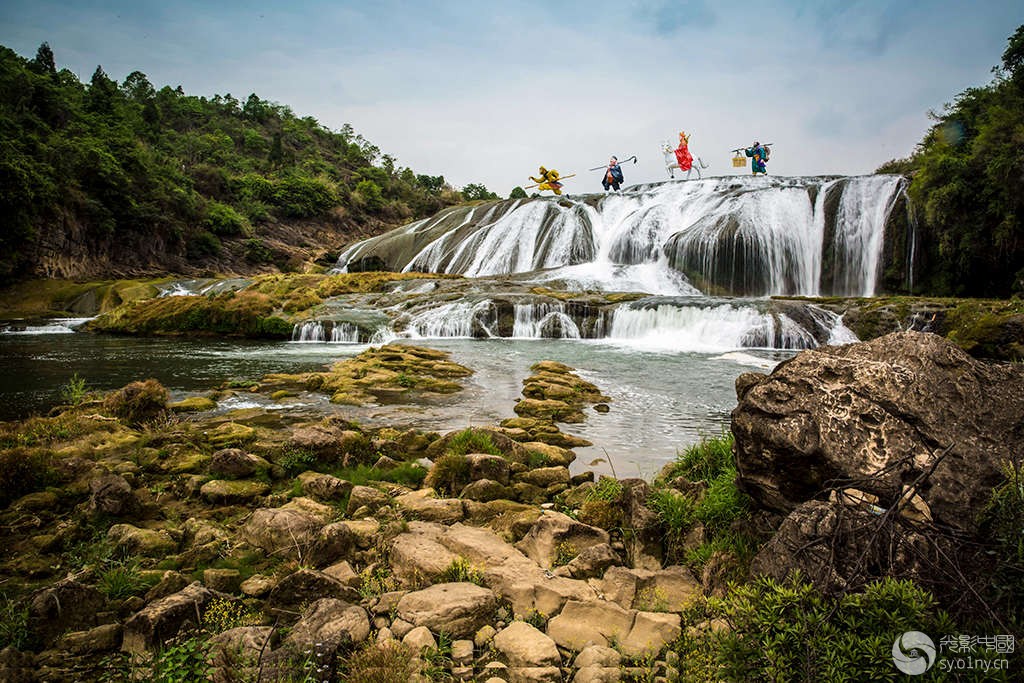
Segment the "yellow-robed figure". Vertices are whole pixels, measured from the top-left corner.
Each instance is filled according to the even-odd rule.
[[[531,180],[538,184],[537,189],[540,191],[551,190],[557,195],[562,195],[562,184],[559,180],[560,176],[559,171],[552,169],[549,170],[540,165],[539,169],[540,177],[537,178],[530,176]]]

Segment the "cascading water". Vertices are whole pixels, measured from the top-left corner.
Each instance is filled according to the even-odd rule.
[[[693,295],[693,286],[706,293],[752,296],[874,293],[886,224],[904,182],[901,176],[883,175],[845,178],[721,178],[647,185],[610,195],[517,200],[453,210],[355,245],[340,255],[339,268],[343,270],[369,262],[380,263],[393,270],[456,273],[471,277],[523,274],[609,291],[643,291],[650,294]],[[823,249],[835,249],[830,272],[824,272]],[[826,245],[829,231],[835,238]]]
[[[359,327],[348,323],[340,323],[317,321],[315,320],[297,324],[293,327],[292,336],[292,341],[305,343],[309,342],[358,343],[360,339]]]
[[[339,258],[339,270],[385,269],[460,274],[489,284],[468,298],[437,297],[420,306],[403,307],[389,332],[410,337],[540,338],[601,339],[644,347],[709,351],[759,347],[797,349],[856,340],[836,315],[810,305],[768,306],[763,299],[721,299],[726,296],[807,295],[872,296],[878,289],[888,221],[907,183],[900,175],[857,177],[775,178],[726,177],[636,186],[618,194],[505,201],[451,209],[351,247]],[[606,304],[597,313],[541,297],[528,301],[503,299],[502,281],[566,292],[638,292],[650,297],[632,303]]]

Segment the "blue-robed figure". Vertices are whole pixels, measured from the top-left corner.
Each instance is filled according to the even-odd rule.
[[[768,158],[769,152],[768,148],[755,141],[752,147],[745,149],[745,155],[752,158],[752,174],[756,175],[759,173],[767,175],[766,166],[766,162]]]

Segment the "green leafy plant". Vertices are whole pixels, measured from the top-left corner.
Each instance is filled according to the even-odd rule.
[[[20,650],[26,649],[32,642],[31,634],[28,623],[29,613],[28,604],[10,599],[4,594],[0,594],[0,650],[10,646]]]
[[[555,567],[566,565],[579,555],[579,550],[575,545],[567,541],[563,541],[556,546],[555,553],[552,563]]]
[[[470,582],[483,587],[484,574],[482,570],[475,566],[468,560],[462,557],[458,557],[452,561],[450,565],[443,571],[439,578],[440,582]]]
[[[722,600],[709,601],[709,617],[725,619],[731,628],[720,632],[703,632],[682,638],[677,645],[686,680],[823,680],[831,681],[902,680],[888,655],[896,638],[905,631],[918,630],[935,634],[957,632],[948,617],[937,608],[934,596],[910,582],[888,579],[869,585],[864,591],[830,599],[797,574],[783,583],[764,577],[750,583],[737,586]]]
[[[86,395],[87,391],[86,380],[78,375],[76,371],[64,386],[63,384],[60,390],[61,399],[68,404],[75,405],[81,404]]]
[[[141,593],[149,586],[143,581],[138,562],[131,559],[113,563],[100,574],[97,588],[109,599],[114,600],[126,598]]]
[[[216,597],[211,600],[202,616],[202,628],[210,634],[218,634],[233,628],[245,626],[255,626],[263,623],[262,617],[258,611],[246,608],[241,602],[221,597]]]

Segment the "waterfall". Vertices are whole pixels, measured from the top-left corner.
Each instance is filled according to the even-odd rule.
[[[341,254],[339,270],[360,270],[370,266],[392,270],[453,273],[474,277],[511,275],[607,291],[634,291],[663,295],[722,294],[746,296],[843,294],[874,295],[881,270],[882,247],[889,215],[905,181],[901,176],[882,175],[842,178],[725,177],[641,185],[616,194],[501,201],[469,207],[455,207],[386,234],[357,243]]]
[[[834,238],[835,262],[831,294],[844,296],[873,296],[877,285],[880,259],[882,252],[885,225],[905,181],[899,176],[867,176],[854,183],[847,183],[840,197],[836,218]]]
[[[319,321],[314,320],[295,324],[292,333],[292,341],[304,343],[314,342],[349,343],[360,343],[360,332],[357,326],[345,322]]]

